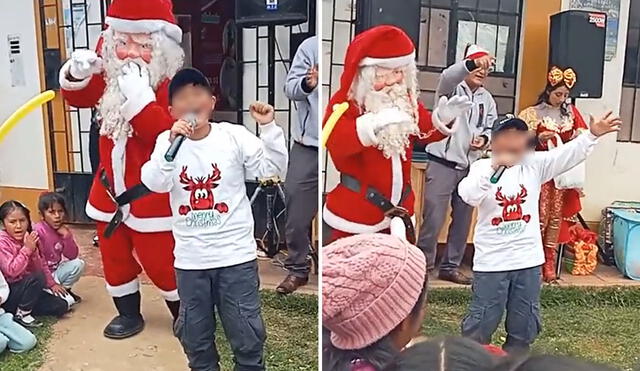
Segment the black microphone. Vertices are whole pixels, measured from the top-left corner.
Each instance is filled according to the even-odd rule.
[[[491,176],[490,181],[492,184],[496,184],[500,179],[507,167],[503,165],[500,165],[495,171],[493,175]]]
[[[174,161],[178,151],[186,138],[184,135],[178,135],[171,144],[166,152],[164,157],[166,161],[170,162]],[[195,128],[197,121],[197,117],[194,113],[190,113],[185,116],[183,120],[189,123],[192,129]]]

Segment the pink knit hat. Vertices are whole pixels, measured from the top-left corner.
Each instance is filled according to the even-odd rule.
[[[336,348],[348,350],[361,349],[370,345],[387,335],[395,328],[411,313],[423,289],[426,276],[425,256],[420,249],[397,237],[385,234],[364,234],[340,239],[322,249],[322,316],[323,326],[331,331],[331,342]]]

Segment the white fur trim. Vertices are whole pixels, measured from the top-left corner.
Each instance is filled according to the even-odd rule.
[[[84,88],[90,83],[91,77],[89,77],[83,80],[77,81],[70,81],[67,77],[71,66],[72,60],[70,59],[65,63],[60,70],[59,75],[59,83],[61,88],[69,91],[80,90]]]
[[[375,135],[375,127],[376,129],[375,117],[373,113],[367,113],[356,118],[356,132],[359,139],[363,146],[367,147],[376,145],[378,141]]]
[[[111,153],[111,160],[113,171],[113,185],[116,196],[120,195],[122,193],[126,190],[125,180],[124,179],[125,175],[126,161],[126,145],[128,140],[127,136],[114,140],[114,147]]]
[[[158,290],[165,300],[166,301],[172,301],[172,302],[180,300],[179,298],[177,289],[175,289],[171,291],[165,291],[158,288]]]
[[[386,217],[380,222],[374,225],[363,224],[350,221],[336,215],[329,210],[325,204],[323,211],[323,220],[332,228],[345,232],[354,234],[373,233],[389,228],[391,219]]]
[[[159,31],[162,31],[179,45],[182,41],[182,31],[179,26],[164,20],[132,20],[110,17],[106,17],[104,22],[118,32],[131,33],[151,33]]]
[[[390,200],[392,204],[397,205],[400,201],[402,194],[403,186],[402,162],[398,153],[391,156],[392,168],[392,185],[391,196]]]
[[[396,236],[406,241],[406,237],[407,233],[406,228],[404,222],[401,218],[397,217],[395,217],[391,219],[390,226],[390,234],[394,236]]]
[[[456,118],[450,128],[446,124],[441,121],[438,115],[438,108],[437,108],[432,112],[431,119],[432,117],[432,122],[435,128],[445,135],[449,136],[453,134],[457,129],[458,123],[458,119]]]
[[[129,213],[129,205],[125,205],[122,209],[127,211],[127,216],[124,220],[124,224],[136,231],[142,233],[165,232],[172,230],[172,217],[139,218]],[[86,203],[85,211],[90,218],[94,220],[109,223],[115,213],[110,213],[99,210],[89,203]]]
[[[413,52],[407,55],[389,58],[378,58],[366,57],[361,60],[359,66],[378,66],[386,68],[395,68],[399,67],[415,62],[415,50]]]
[[[156,96],[152,88],[148,87],[148,88],[143,90],[140,94],[136,96],[131,98],[127,98],[126,102],[122,105],[121,109],[122,115],[127,121],[130,121],[137,115],[149,104],[156,101]]]
[[[109,294],[113,297],[121,297],[135,293],[139,291],[140,285],[138,278],[131,281],[121,285],[116,286],[112,286],[106,283],[106,287]]]

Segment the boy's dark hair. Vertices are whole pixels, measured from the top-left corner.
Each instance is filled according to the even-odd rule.
[[[508,115],[506,118],[495,123],[492,128],[492,139],[498,136],[502,133],[509,131],[516,131],[526,133],[530,132],[528,125],[521,119]],[[531,135],[529,139],[528,146],[532,148],[535,148],[537,144],[537,139],[535,135]]]
[[[330,341],[330,331],[323,328],[323,365],[322,370],[343,371],[351,371],[352,362],[356,359],[360,359],[369,363],[377,370],[382,370],[400,353],[393,344],[390,335],[395,329],[378,341],[363,349],[353,350],[344,350],[336,348]],[[418,315],[422,309],[427,292],[428,282],[426,278],[421,294],[408,317],[414,317]]]
[[[169,88],[169,102],[171,103],[174,95],[181,89],[186,86],[196,86],[201,87],[206,90],[213,96],[213,90],[208,80],[204,74],[198,70],[193,68],[185,68],[180,70],[175,74],[170,83]]]
[[[551,371],[616,371],[618,369],[603,365],[596,364],[561,356],[545,355],[530,355],[523,357],[508,357],[503,359],[498,366],[493,369],[496,371],[536,371],[540,370]]]
[[[384,371],[405,371],[424,370],[431,369],[441,371],[491,371],[497,362],[497,357],[488,352],[482,345],[470,339],[459,337],[443,337],[420,343],[414,345],[402,352]]]
[[[528,125],[522,120],[518,118],[514,117],[508,117],[495,123],[492,128],[492,137],[499,133],[509,130],[513,130],[525,132],[529,131]]]
[[[43,213],[57,203],[61,206],[65,213],[67,212],[66,203],[65,198],[61,194],[53,192],[45,192],[40,195],[38,203],[38,209],[40,213]]]
[[[17,209],[23,212],[28,222],[27,231],[30,232],[32,231],[30,212],[28,208],[24,205],[18,201],[14,200],[9,200],[0,205],[0,222],[4,223],[4,219],[12,212]]]

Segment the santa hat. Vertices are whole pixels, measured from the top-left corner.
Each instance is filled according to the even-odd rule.
[[[472,60],[477,59],[481,57],[489,55],[489,53],[485,50],[477,45],[473,44],[469,44],[471,45],[468,45],[465,51],[465,59],[468,59]]]
[[[105,21],[108,26],[119,32],[134,33],[151,33],[159,31],[163,31],[166,35],[178,43],[182,42],[182,31],[176,22],[172,9],[172,4],[170,0],[114,0],[109,7]]]
[[[330,110],[333,104],[341,103],[347,100],[348,93],[360,67],[367,66],[378,66],[388,68],[394,68],[410,64],[415,62],[415,47],[410,37],[401,29],[397,27],[389,25],[379,25],[371,28],[357,35],[349,45],[346,52],[344,68],[341,78],[341,83],[340,88],[332,97],[329,104],[327,114],[330,114]]]

